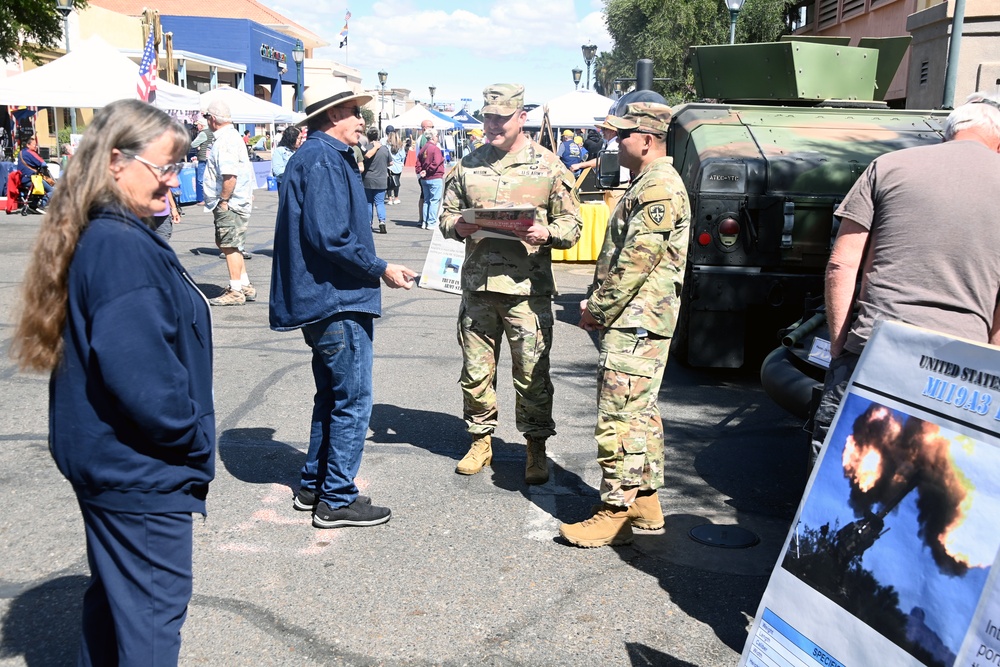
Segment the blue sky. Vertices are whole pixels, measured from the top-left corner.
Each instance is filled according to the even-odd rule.
[[[928,613],[926,621],[954,652],[958,650],[988,576],[990,567],[1000,545],[1000,536],[995,527],[995,520],[1000,510],[1000,452],[994,443],[985,444],[942,428],[940,434],[948,440],[951,461],[970,485],[965,523],[955,533],[954,550],[967,556],[974,566],[963,577],[952,577],[940,572],[934,563],[929,550],[918,536],[920,528],[917,519],[916,492],[911,492],[885,520],[886,533],[863,555],[862,563],[882,584],[894,586],[899,594],[901,607],[905,614],[914,606],[922,606]],[[855,419],[869,407],[870,401],[850,393],[844,403],[842,415],[831,440],[831,451],[824,461],[800,518],[801,523],[813,528],[839,520],[841,528],[856,519],[847,501],[850,491],[841,460],[845,440],[851,432]],[[905,422],[906,414],[893,411],[900,422]]]
[[[331,46],[316,50],[315,57],[335,59],[360,70],[366,87],[378,87],[377,73],[381,68],[388,72],[387,88],[409,88],[413,99],[429,101],[428,86],[436,86],[434,102],[459,102],[463,98],[473,98],[472,109],[478,108],[484,86],[498,82],[516,82],[525,84],[527,103],[540,103],[574,89],[571,70],[576,66],[587,72],[580,46],[587,43],[596,44],[601,52],[612,47],[604,25],[603,0],[516,0],[475,2],[394,0],[369,1],[263,0],[266,4],[323,37]],[[346,10],[351,10],[349,47],[337,48]]]

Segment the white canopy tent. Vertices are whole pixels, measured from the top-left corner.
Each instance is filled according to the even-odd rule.
[[[423,121],[428,120],[432,121],[434,129],[441,130],[448,130],[455,129],[455,125],[457,121],[451,121],[434,115],[422,105],[415,105],[414,107],[402,114],[385,123],[392,126],[397,129],[419,129]]]
[[[608,98],[589,90],[576,90],[555,98],[529,112],[525,126],[531,128],[540,128],[547,110],[551,127],[562,128],[584,128],[591,127],[604,120],[614,101]]]
[[[232,87],[224,86],[200,94],[201,108],[205,109],[212,101],[222,100],[229,106],[233,123],[263,124],[282,123],[296,123],[305,118],[305,114],[297,113],[248,94]]]
[[[118,99],[137,99],[138,65],[100,38],[94,37],[78,45],[69,53],[41,67],[0,81],[0,104],[70,108],[100,108]],[[180,87],[159,79],[154,104],[158,108],[182,111],[198,111],[201,99],[197,92]]]

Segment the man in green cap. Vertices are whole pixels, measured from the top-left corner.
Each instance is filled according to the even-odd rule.
[[[598,379],[598,413],[595,436],[598,446],[598,462],[602,471],[601,500],[592,517],[579,523],[561,525],[560,534],[571,543],[584,548],[631,543],[634,527],[659,530],[665,523],[656,490],[664,484],[663,430],[657,399],[678,314],[689,239],[690,207],[686,188],[666,155],[666,135],[671,112],[668,106],[655,103],[628,104],[624,117],[608,116],[605,122],[617,131],[620,164],[636,175],[611,215],[588,299],[581,302],[580,328],[601,333]]]
[[[555,155],[523,134],[527,114],[523,107],[524,87],[518,84],[496,84],[485,88],[483,114],[486,143],[462,159],[447,176],[440,228],[445,237],[465,242],[466,253],[462,271],[463,298],[459,316],[458,335],[463,354],[462,387],[464,417],[473,440],[470,450],[455,468],[458,474],[475,475],[492,460],[491,438],[498,416],[495,387],[496,366],[502,339],[506,335],[511,351],[516,398],[515,415],[517,429],[525,435],[527,444],[526,483],[544,484],[549,478],[544,442],[556,433],[552,416],[553,387],[549,375],[549,352],[552,341],[553,317],[551,303],[556,290],[551,268],[551,248],[564,249],[574,246],[580,235],[579,201],[572,176]],[[523,207],[534,207],[534,224],[509,239],[482,236],[478,225],[463,221],[462,210],[470,208]]]

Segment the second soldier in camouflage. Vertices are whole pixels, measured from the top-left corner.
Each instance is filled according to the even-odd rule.
[[[487,143],[464,158],[447,176],[440,226],[443,235],[466,244],[466,255],[462,270],[463,296],[458,325],[458,338],[463,354],[461,381],[465,422],[473,440],[469,451],[456,467],[458,474],[475,474],[492,461],[491,437],[498,418],[495,384],[496,365],[502,338],[506,337],[511,348],[516,404],[516,428],[525,435],[528,447],[525,480],[532,485],[548,481],[545,440],[556,433],[552,413],[553,388],[549,375],[549,352],[552,341],[553,316],[550,304],[556,289],[551,269],[551,248],[564,249],[572,247],[580,236],[579,200],[573,188],[573,177],[556,156],[522,134],[526,115],[523,106],[523,86],[516,84],[496,84],[485,89],[483,115]],[[470,208],[494,208],[526,205],[535,207],[534,225],[511,239],[471,237],[480,227],[463,221],[460,211]]]
[[[581,328],[601,332],[601,346],[598,375],[598,413],[595,436],[602,475],[600,504],[591,518],[577,524],[562,524],[560,534],[572,544],[585,547],[626,544],[632,541],[632,528],[657,529],[665,525],[656,490],[663,485],[663,428],[657,404],[658,395],[678,314],[689,238],[690,210],[687,192],[665,151],[665,139],[671,111],[666,105],[653,103],[627,104],[625,117],[608,116],[606,123],[618,131],[620,163],[631,170],[635,177],[611,215],[589,299],[581,303]]]

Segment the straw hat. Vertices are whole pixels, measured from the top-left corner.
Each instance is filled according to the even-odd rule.
[[[299,124],[305,124],[309,119],[319,115],[332,107],[339,106],[353,102],[359,106],[366,104],[374,98],[370,95],[363,93],[358,93],[351,89],[343,79],[332,77],[310,86],[305,90],[304,99],[306,117]]]

